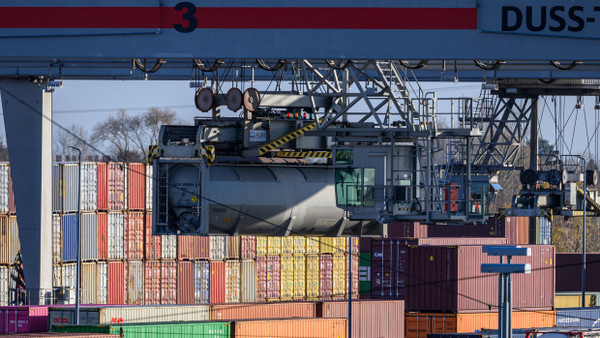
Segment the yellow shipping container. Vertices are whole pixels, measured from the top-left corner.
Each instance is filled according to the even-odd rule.
[[[258,255],[265,256],[267,255],[268,239],[267,237],[263,236],[257,236],[256,239],[256,254]]]
[[[577,308],[581,307],[581,294],[578,295],[574,294],[563,294],[555,293],[555,308]],[[596,294],[586,294],[586,298],[585,307],[595,307],[597,303],[597,299]]]
[[[461,313],[457,314],[441,313],[406,313],[405,316],[405,338],[427,338],[427,334],[442,333],[464,333],[475,332],[482,329],[498,329],[498,313],[490,311],[483,313]],[[523,311],[521,312],[513,312],[512,320],[514,329],[520,329],[536,327],[551,327],[555,325],[556,311]]]
[[[311,255],[316,255],[320,253],[319,250],[321,237],[320,237],[311,236],[306,239],[306,254]]]
[[[319,292],[320,288],[320,262],[319,255],[306,255],[306,295],[309,300],[317,300],[320,296]]]
[[[293,255],[294,263],[294,267],[293,271],[294,277],[294,288],[293,297],[297,300],[306,298],[306,255]]]
[[[292,255],[294,252],[294,237],[296,236],[284,236],[286,237],[281,237],[281,254],[286,255]]]
[[[281,300],[292,300],[294,292],[294,259],[292,255],[281,255],[281,279],[280,294]]]
[[[321,254],[333,254],[336,250],[335,242],[336,238],[332,237],[322,237],[320,238],[320,242],[319,249]]]
[[[267,254],[270,255],[280,255],[281,253],[281,237],[276,237],[270,236],[269,238],[268,236],[268,241]]]
[[[344,298],[346,294],[346,278],[347,280],[346,271],[346,259],[345,255],[339,255],[335,254],[337,255],[333,255],[333,293],[332,298]]]
[[[307,238],[304,236],[294,236],[293,245],[294,246],[293,250],[293,254],[299,255],[303,255],[306,254],[306,246]]]
[[[334,245],[335,249],[334,250],[334,254],[343,254],[347,253],[347,249],[348,245],[347,237],[335,237],[334,240]]]

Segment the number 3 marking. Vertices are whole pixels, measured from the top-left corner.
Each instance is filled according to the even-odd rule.
[[[198,22],[194,15],[196,11],[196,7],[193,3],[187,2],[182,2],[177,4],[174,8],[176,11],[181,11],[185,9],[188,10],[182,14],[182,19],[188,22],[187,28],[180,24],[175,24],[173,27],[179,32],[184,33],[188,33],[193,31],[197,28]]]

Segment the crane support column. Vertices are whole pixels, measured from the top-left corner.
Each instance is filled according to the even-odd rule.
[[[52,93],[46,90],[46,83],[42,81],[19,80],[0,80],[0,90],[14,190],[15,205],[18,211],[19,235],[22,253],[26,287],[28,291],[31,304],[46,304],[50,297],[52,286],[52,152],[51,144],[52,140],[51,112],[52,108]]]

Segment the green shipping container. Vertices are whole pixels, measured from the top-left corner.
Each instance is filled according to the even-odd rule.
[[[90,325],[54,325],[51,332],[103,333],[112,334],[123,334],[123,337],[132,338],[167,337],[199,336],[207,338],[231,338],[231,323],[227,322],[173,322],[169,323],[128,324]]]
[[[359,261],[359,295],[371,295],[371,253],[361,253]]]

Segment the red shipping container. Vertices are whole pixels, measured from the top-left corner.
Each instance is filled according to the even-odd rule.
[[[125,264],[122,262],[112,261],[108,263],[108,304],[125,304],[125,299],[127,299],[126,273]]]
[[[401,221],[403,222],[394,222],[388,225],[388,237],[415,237],[417,238],[428,237],[428,226],[425,224],[421,224],[418,222]]]
[[[162,261],[161,264],[161,304],[176,304],[177,296],[177,273],[176,262],[170,261]]]
[[[239,259],[240,257],[240,236],[229,236],[226,238],[227,242],[227,246],[226,259]]]
[[[161,236],[157,235],[153,235],[152,222],[152,212],[146,212],[145,217],[145,231],[144,235],[145,239],[144,248],[144,254],[146,259],[151,260],[157,260],[161,259]]]
[[[320,257],[320,284],[319,282],[320,290],[320,295],[322,299],[328,298],[332,297],[333,293],[333,256],[330,254],[322,254]]]
[[[108,181],[108,210],[120,211],[125,209],[126,203],[127,194],[125,180],[125,168],[124,164],[111,162],[112,163],[108,163],[107,173]]]
[[[256,257],[256,236],[240,236],[240,251],[241,259],[245,260],[249,260],[257,258]]]
[[[582,286],[581,278],[582,276],[582,253],[556,253],[556,291],[565,292],[581,292]],[[600,253],[586,253],[586,291],[593,291],[597,292],[600,288]]]
[[[160,304],[161,286],[160,288],[161,274],[161,266],[159,261],[145,261],[144,264],[144,300],[146,305],[153,305]]]
[[[97,230],[98,252],[98,260],[108,260],[108,214],[103,212],[97,212]]]
[[[4,306],[0,307],[0,334],[21,333],[29,333],[48,332],[48,305],[42,305],[40,306]]]
[[[144,216],[142,212],[126,212],[124,215],[124,256],[126,260],[142,260],[144,256],[143,244],[144,240]]]
[[[210,261],[210,284],[209,282],[210,289],[210,303],[225,303],[225,261]]]
[[[178,241],[178,248],[177,246],[179,260],[188,260],[209,259],[210,255],[210,236],[203,236],[185,235],[183,236],[179,236]]]
[[[506,236],[508,239],[508,244],[514,245],[527,244],[529,243],[529,217],[525,217],[509,216],[511,217],[506,217],[499,221],[504,221],[504,225]]]
[[[128,189],[127,193],[128,209],[131,210],[144,210],[146,202],[145,197],[145,190],[146,188],[145,183],[146,175],[145,171],[146,165],[141,163],[128,163]]]
[[[265,301],[267,297],[267,260],[266,256],[256,256],[256,270],[257,280],[256,301]]]
[[[268,255],[267,258],[267,300],[278,300],[281,295],[281,259],[279,255]]]
[[[499,263],[499,258],[495,256],[489,256],[482,252],[482,246],[409,246],[408,251],[408,277],[406,311],[428,311],[461,313],[489,311],[489,305],[498,305],[498,274],[481,273],[481,264],[488,263]],[[513,288],[513,308],[521,310],[541,310],[552,309],[554,305],[555,275],[554,263],[555,259],[554,247],[550,245],[528,245],[532,252],[532,257],[513,257],[512,263],[517,264],[531,263],[531,274],[513,274],[512,280]]]
[[[177,304],[194,304],[194,263],[190,261],[181,261],[177,263]]]
[[[108,182],[107,163],[98,162],[97,165],[97,200],[98,210],[108,210]]]

